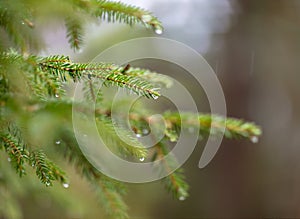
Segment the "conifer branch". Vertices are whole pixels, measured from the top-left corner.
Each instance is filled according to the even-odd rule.
[[[129,75],[134,77],[138,77],[150,82],[157,85],[157,86],[162,87],[169,88],[173,85],[173,81],[169,76],[161,74],[151,71],[147,69],[134,68],[130,68],[123,74]]]
[[[113,218],[119,219],[123,219],[128,218],[127,211],[127,207],[122,197],[125,193],[125,188],[123,184],[107,177],[101,173],[93,166],[91,164],[82,153],[79,148],[73,132],[69,130],[65,130],[63,136],[61,136],[62,142],[58,147],[57,145],[57,150],[62,152],[69,162],[74,164],[76,168],[81,174],[90,184],[93,190],[96,194],[101,204],[109,215]]]
[[[176,128],[176,126],[181,126],[181,121],[191,127],[196,126],[194,125],[200,126],[200,135],[206,135],[210,134],[215,135],[219,135],[225,127],[225,134],[224,132],[226,138],[246,138],[252,140],[253,137],[259,137],[262,133],[260,127],[250,122],[246,122],[240,119],[231,118],[227,118],[215,115],[203,114],[199,115],[197,120],[193,119],[194,114],[190,113],[179,113],[181,114],[170,112],[165,112],[164,116],[170,128]]]
[[[67,36],[69,44],[72,49],[76,50],[80,49],[81,46],[83,42],[83,36],[84,32],[83,27],[83,22],[79,17],[71,16],[73,17],[66,18],[65,24],[67,31]]]
[[[9,134],[5,134],[7,135],[2,135],[0,139],[1,147],[0,145],[1,148],[2,144],[8,154],[9,158],[8,159],[11,163],[13,167],[19,175],[20,177],[24,175],[25,175],[25,164],[28,162],[29,158],[29,153],[25,148],[19,141],[19,140]]]
[[[29,78],[31,89],[36,91],[36,93],[44,93],[39,86],[40,86],[47,90],[46,94],[52,96],[61,94],[63,92],[61,88],[63,82],[67,81],[69,76],[75,81],[80,80],[85,77],[90,80],[92,78],[102,80],[105,86],[115,86],[128,89],[136,94],[150,98],[157,99],[160,95],[158,91],[160,87],[155,87],[149,82],[139,77],[121,74],[122,69],[121,67],[111,64],[106,63],[90,64],[72,63],[67,56],[52,56],[43,58],[41,57],[32,56],[25,58],[13,52],[14,53],[6,53],[2,55],[7,59],[13,58],[19,62],[23,66],[23,70],[30,72]],[[140,70],[140,75],[144,74],[145,70]],[[34,69],[34,74],[27,69]],[[139,70],[135,69],[133,70],[136,72]]]
[[[116,188],[116,184],[110,179],[104,176],[102,176],[99,181],[98,181],[91,183],[92,186],[105,210],[107,214],[111,216],[112,218],[121,219],[125,219],[129,218],[128,214],[127,213],[128,208],[124,201],[118,188]]]
[[[66,184],[67,180],[63,171],[51,161],[50,161],[42,151],[39,150],[31,152],[30,157],[30,165],[36,169],[36,174],[39,178],[41,182],[47,186],[51,186],[53,185],[52,181],[56,180],[62,183],[62,184]]]
[[[184,124],[184,127],[193,128],[200,127],[200,136],[205,136],[209,135],[218,136],[223,133],[221,132],[225,127],[225,132],[224,134],[226,138],[236,138],[238,139],[243,138],[248,139],[252,141],[254,138],[258,138],[262,133],[261,128],[255,124],[251,122],[247,122],[241,119],[229,118],[224,117],[216,115],[206,114],[202,114],[196,115],[192,113],[183,112],[179,113],[173,112],[165,112],[163,115],[165,121],[166,127],[165,134],[171,142],[177,141],[178,135],[180,132],[182,124]],[[136,132],[141,133],[143,128],[148,127],[150,122],[156,123],[152,120],[150,118],[152,114],[144,110],[143,113],[139,113],[137,110],[128,114],[130,115],[123,115],[124,117],[128,116],[132,124],[136,126],[132,127]],[[111,115],[111,108],[105,109],[96,109],[96,113],[107,115]]]
[[[150,12],[138,7],[125,4],[121,2],[117,2],[102,0],[97,0],[95,5],[97,6],[94,9],[93,14],[103,20],[107,20],[109,22],[122,22],[127,24],[132,25],[136,23],[140,23],[146,26],[147,27],[151,27],[156,31],[162,31],[163,28],[161,22],[154,16]]]
[[[46,156],[43,152],[39,150],[35,151],[31,151],[27,149],[26,144],[22,143],[22,140],[16,137],[21,135],[18,133],[20,132],[17,128],[13,127],[8,129],[15,133],[13,134],[8,133],[0,135],[0,150],[3,146],[9,157],[8,159],[12,166],[17,172],[21,176],[26,175],[26,165],[30,165],[32,168],[36,168],[36,174],[43,184],[47,186],[51,186],[54,180],[58,181],[62,183],[66,183],[67,181],[65,174],[62,170],[46,157]]]
[[[147,151],[143,145],[135,138],[130,135],[126,130],[121,127],[119,127],[115,124],[112,122],[110,118],[102,117],[101,119],[97,117],[97,125],[99,133],[105,144],[111,148],[115,153],[119,153],[121,155],[129,155],[133,156],[137,158],[146,157],[147,155]],[[119,129],[117,133],[115,129]],[[122,136],[122,140],[118,135]]]
[[[163,180],[168,191],[172,193],[173,197],[178,198],[176,199],[182,200],[186,199],[188,196],[188,191],[189,187],[187,183],[185,181],[185,177],[183,173],[183,169],[179,168],[172,172],[173,169],[177,163],[175,157],[171,155],[169,150],[163,141],[160,141],[155,147],[155,151],[151,161],[154,161],[159,160],[162,165],[164,169],[160,172],[169,173]],[[169,157],[167,159],[166,157],[169,153]]]

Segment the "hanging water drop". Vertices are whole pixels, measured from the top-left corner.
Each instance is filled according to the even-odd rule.
[[[155,33],[159,35],[160,35],[164,32],[163,31],[161,27],[157,27],[155,30]]]
[[[139,133],[137,133],[136,136],[138,138],[142,137],[143,136]]]
[[[139,159],[142,163],[145,159],[145,157],[142,157]]]
[[[60,139],[59,141],[58,139],[55,143],[58,145],[61,143]]]
[[[9,158],[11,157],[7,158],[8,162],[11,162],[11,158]]]
[[[252,143],[258,143],[259,140],[257,136],[251,136],[250,139]]]
[[[149,134],[149,130],[148,129],[144,129],[143,128],[142,133],[145,135]]]
[[[64,188],[68,188],[69,186],[69,184],[68,183],[64,183],[62,184]]]
[[[184,196],[180,196],[179,199],[180,201],[184,201],[186,198]]]
[[[155,95],[152,95],[152,97],[154,100],[158,99],[159,96]]]
[[[152,20],[152,16],[148,14],[146,15],[144,15],[141,17],[142,21],[146,23],[151,21]]]

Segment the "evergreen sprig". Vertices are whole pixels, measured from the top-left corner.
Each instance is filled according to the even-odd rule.
[[[146,157],[147,155],[147,151],[141,142],[140,142],[135,138],[128,133],[125,129],[112,122],[110,118],[103,117],[97,119],[97,127],[100,135],[105,144],[111,148],[115,153],[120,153],[120,155],[130,155],[136,157],[134,158],[139,158]],[[120,139],[119,135],[123,137]]]
[[[16,54],[16,52],[4,53],[2,58],[9,60],[14,59],[18,65],[24,66],[20,69],[29,73],[28,78],[29,83],[28,83],[33,91],[41,96],[47,94],[51,96],[60,96],[63,92],[62,88],[62,83],[67,81],[70,77],[74,82],[83,79],[81,78],[90,79],[99,79],[103,81],[105,86],[115,86],[127,89],[138,95],[139,95],[155,99],[160,96],[159,92],[159,87],[155,87],[148,81],[141,78],[125,74],[122,74],[122,67],[106,63],[91,64],[85,63],[72,63],[68,57],[64,56],[54,56],[44,57],[30,56],[26,58]],[[140,69],[140,75],[144,74],[145,70]],[[160,82],[157,78],[155,82]],[[139,70],[135,69],[133,70],[136,72]],[[46,88],[46,92],[42,91]],[[164,76],[162,81],[165,81]]]
[[[56,180],[66,185],[67,181],[65,174],[58,166],[48,159],[44,152],[37,150],[31,151],[27,148],[26,144],[22,142],[22,140],[15,136],[11,134],[7,133],[8,134],[0,136],[0,150],[3,146],[9,157],[8,156],[8,160],[19,175],[22,176],[26,174],[26,166],[30,165],[31,167],[36,169],[36,174],[42,183],[48,186],[53,185],[52,181]]]
[[[85,179],[88,181],[99,200],[101,205],[112,218],[118,218],[122,219],[124,218],[128,218],[127,211],[127,206],[124,201],[122,196],[127,192],[123,184],[112,179],[104,175],[100,172],[93,166],[91,164],[82,153],[78,147],[76,139],[72,130],[67,130],[65,129],[61,137],[62,141],[56,148],[70,163],[72,163]]]
[[[121,2],[116,2],[103,0],[99,0],[95,2],[97,6],[93,12],[95,15],[103,20],[107,20],[109,22],[122,22],[127,24],[132,25],[136,23],[140,23],[146,26],[147,27],[152,27],[156,32],[160,33],[163,29],[161,22],[154,16],[150,12],[143,9],[139,7],[129,5]]]
[[[178,130],[178,127],[181,127],[181,122],[189,126],[187,127],[193,128],[194,125],[200,127],[200,135],[204,136],[210,134],[216,136],[220,135],[225,128],[225,134],[224,132],[226,138],[246,138],[253,141],[262,134],[261,128],[253,123],[244,121],[240,119],[230,118],[226,118],[218,115],[202,114],[196,117],[196,119],[190,119],[196,116],[191,113],[181,113],[167,112],[163,114],[166,120],[169,127],[170,128],[176,131]]]
[[[58,181],[62,183],[64,187],[67,187],[67,180],[65,176],[65,173],[56,165],[46,157],[45,153],[39,150],[38,150],[31,152],[30,157],[30,165],[36,169],[36,174],[42,183],[46,185],[46,186],[50,186],[54,184],[52,183],[54,180]]]
[[[9,157],[8,156],[8,161],[11,162],[11,163],[13,167],[19,175],[19,176],[23,176],[25,173],[25,164],[28,163],[29,159],[29,152],[20,141],[13,136],[9,134],[5,134],[7,135],[2,135],[0,139],[1,144],[0,147],[4,147]]]
[[[177,164],[176,158],[174,157],[168,148],[165,142],[164,142],[166,139],[157,144],[154,149],[154,153],[152,159],[152,161],[160,161],[160,163],[163,168],[161,171],[162,174],[168,173],[168,174],[163,180],[165,184],[167,190],[177,199],[182,201],[186,199],[188,196],[188,192],[189,186],[185,179],[184,173],[182,168],[179,168],[174,171],[173,171]]]
[[[83,20],[79,19],[81,18],[75,17],[74,16],[65,19],[65,24],[67,31],[67,36],[70,47],[74,49],[75,50],[79,50],[81,46],[83,43],[83,37],[84,32],[83,25]]]

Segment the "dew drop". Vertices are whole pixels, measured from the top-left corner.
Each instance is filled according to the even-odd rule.
[[[160,35],[164,32],[163,31],[161,27],[157,28],[156,27],[155,32],[156,34]]]
[[[142,137],[143,136],[139,133],[137,133],[136,136],[138,138]]]
[[[142,163],[145,159],[145,157],[142,157],[139,159]]]
[[[259,140],[257,136],[251,136],[250,139],[252,143],[258,143]]]
[[[144,129],[143,128],[142,133],[145,135],[149,134],[149,130],[148,129]]]
[[[60,139],[59,141],[58,139],[55,143],[58,145],[61,143]]]
[[[25,22],[22,21],[21,24],[24,25],[25,25]]]
[[[8,162],[11,162],[11,158],[7,158]]]
[[[50,186],[51,184],[49,181],[45,183],[47,185],[45,186]]]
[[[33,163],[30,165],[33,167],[36,165]]]
[[[149,15],[144,15],[141,17],[142,21],[146,23],[151,21],[152,20],[152,16],[148,14]]]
[[[57,94],[54,95],[56,96],[54,97],[59,98],[59,95]]]
[[[68,183],[64,183],[62,184],[64,188],[69,188],[69,184]]]
[[[180,201],[184,201],[186,198],[184,196],[180,196],[179,199]]]
[[[152,95],[152,97],[154,100],[158,99],[158,96],[156,95]]]

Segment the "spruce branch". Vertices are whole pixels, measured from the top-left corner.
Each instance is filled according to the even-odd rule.
[[[154,161],[159,160],[162,165],[164,169],[160,171],[164,173],[170,173],[162,180],[165,184],[167,190],[172,193],[173,197],[174,197],[180,200],[185,200],[188,196],[188,192],[189,186],[185,180],[185,177],[183,173],[183,169],[179,168],[172,172],[173,168],[176,166],[177,162],[175,158],[170,152],[166,144],[163,140],[156,145],[154,149],[155,149],[154,156],[153,154],[152,161]],[[169,154],[167,158],[165,157]]]
[[[36,174],[43,184],[47,186],[52,185],[52,181],[56,180],[62,183],[66,183],[67,181],[65,174],[60,168],[47,158],[47,156],[40,150],[30,151],[27,146],[22,140],[20,131],[14,126],[9,126],[7,133],[0,136],[0,150],[3,146],[9,157],[8,159],[12,166],[20,176],[26,175],[26,165],[30,165],[31,167],[36,169]]]
[[[91,185],[93,190],[96,194],[101,204],[109,215],[113,218],[119,219],[123,219],[128,218],[127,211],[127,207],[122,197],[126,192],[125,188],[123,184],[112,179],[107,177],[100,172],[93,166],[91,164],[82,153],[79,148],[74,134],[71,130],[65,130],[63,136],[61,136],[62,141],[60,145],[55,148],[60,151],[69,162],[74,164],[75,167],[81,174]]]
[[[146,157],[147,155],[147,151],[145,147],[135,138],[132,136],[124,129],[111,121],[111,119],[106,117],[98,118],[97,119],[97,127],[100,135],[106,145],[110,147],[113,151],[120,154],[121,155],[129,155],[133,156],[137,158]],[[118,132],[115,132],[117,128]],[[118,136],[122,136],[122,139]]]
[[[1,146],[3,146],[9,157],[8,160],[19,175],[20,177],[26,174],[25,171],[25,164],[28,162],[29,158],[29,152],[20,141],[20,140],[16,138],[10,134],[5,134],[7,135],[2,134],[0,140]]]
[[[10,60],[11,64],[17,64],[21,66],[21,70],[25,71],[28,78],[28,85],[30,88],[36,95],[44,98],[45,95],[56,96],[63,95],[62,83],[67,81],[70,77],[74,82],[85,78],[89,80],[94,79],[101,80],[107,86],[115,86],[127,89],[135,94],[155,99],[159,97],[159,87],[144,79],[140,76],[134,76],[138,74],[143,75],[150,75],[151,72],[141,69],[130,69],[129,72],[134,71],[135,75],[122,74],[122,67],[113,64],[105,63],[92,64],[82,63],[72,63],[68,56],[54,56],[44,57],[30,56],[26,58],[13,51],[8,53],[3,53],[1,58],[4,60]],[[157,84],[159,81],[157,73],[154,73],[155,83]],[[162,82],[165,84],[166,78],[162,76]],[[15,59],[15,62],[11,61]]]
[[[70,17],[66,18],[65,24],[67,31],[67,36],[69,44],[72,49],[76,50],[80,49],[81,46],[83,42],[83,37],[84,33],[83,26],[83,22],[81,18],[80,20],[80,17],[71,16],[73,17]]]
[[[173,84],[173,80],[169,76],[161,74],[151,71],[147,69],[135,68],[129,68],[124,74],[129,75],[134,77],[138,77],[155,84],[160,87],[170,88]]]
[[[222,117],[222,116],[206,114],[200,114],[197,120],[193,119],[194,114],[190,113],[184,113],[164,112],[164,117],[168,123],[169,127],[171,128],[181,127],[181,121],[191,127],[196,126],[194,125],[200,126],[200,135],[207,135],[209,134],[218,136],[225,127],[225,134],[224,132],[226,138],[244,138],[252,140],[255,137],[259,137],[262,133],[261,128],[253,123],[244,121],[240,119]]]
[[[198,115],[193,113],[183,112],[179,113],[175,112],[165,112],[163,115],[165,121],[166,127],[165,134],[171,142],[177,141],[178,136],[181,129],[183,123],[185,127],[192,128],[200,127],[200,136],[205,136],[209,135],[218,136],[221,134],[223,129],[225,128],[225,137],[230,139],[235,138],[239,139],[242,138],[252,140],[259,137],[262,133],[261,128],[255,124],[251,122],[247,122],[241,119],[229,118],[224,117],[216,115],[206,114],[200,114]],[[143,132],[142,128],[148,127],[149,123],[153,123],[157,122],[150,118],[152,113],[144,109],[144,110],[139,112],[138,110],[129,113],[129,115],[119,115],[124,117],[128,116],[133,128],[138,134]],[[104,109],[96,109],[95,112],[99,114],[107,115],[111,115],[111,110],[109,106],[108,108]]]
[[[45,153],[39,150],[38,150],[31,152],[30,157],[30,165],[36,169],[36,174],[42,183],[46,185],[47,186],[52,186],[53,184],[52,182],[55,180],[60,182],[64,185],[66,185],[67,181],[65,174],[61,169],[46,157]]]
[[[91,182],[94,191],[95,191],[100,202],[103,206],[107,214],[111,216],[112,218],[121,219],[125,219],[129,218],[128,214],[127,213],[128,208],[123,199],[121,195],[122,193],[118,192],[118,188],[116,188],[116,184],[110,179],[104,176],[97,181]]]
[[[121,2],[116,2],[103,0],[99,0],[94,4],[92,4],[96,6],[93,10],[93,14],[97,17],[101,18],[102,20],[106,20],[109,22],[122,22],[131,25],[138,23],[142,24],[147,27],[151,27],[157,32],[159,32],[163,30],[163,28],[161,22],[154,16],[150,12],[138,7],[125,4]]]

